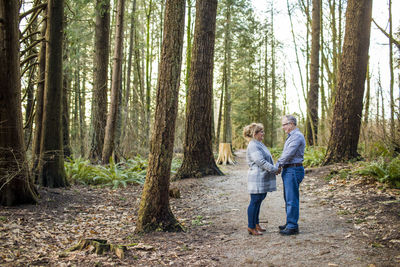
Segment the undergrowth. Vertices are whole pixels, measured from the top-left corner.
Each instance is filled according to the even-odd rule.
[[[70,183],[89,185],[97,185],[112,186],[113,188],[117,188],[121,186],[125,187],[129,184],[137,185],[144,184],[148,164],[147,160],[137,155],[135,158],[115,163],[111,157],[109,164],[105,166],[99,165],[93,165],[87,160],[80,158],[70,158],[64,162],[67,178]],[[171,167],[171,174],[174,174],[181,164],[181,159],[175,159],[174,157]]]
[[[358,174],[367,177],[371,177],[376,180],[382,183],[385,183],[392,187],[396,188],[400,188],[400,155],[396,157],[391,159],[381,157],[376,160],[368,162],[363,162],[360,164],[360,168],[355,171]]]

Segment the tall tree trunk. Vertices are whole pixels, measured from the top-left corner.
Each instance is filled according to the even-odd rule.
[[[43,107],[44,103],[44,97],[45,77],[46,55],[46,42],[47,41],[43,40],[40,45],[40,49],[38,59],[39,68],[38,69],[38,81],[36,95],[36,101],[35,124],[35,130],[33,142],[33,172],[36,182],[38,178],[38,167],[40,155],[41,140],[42,132]],[[47,8],[45,8],[43,13],[44,18],[41,31],[41,37],[45,38],[46,33],[47,29]]]
[[[310,87],[308,92],[307,101],[307,110],[306,133],[306,139],[309,146],[317,145],[318,125],[318,111],[319,89],[319,62],[320,40],[320,0],[312,0],[312,42],[311,53],[310,76]]]
[[[151,109],[150,111],[151,99],[151,65],[152,61],[151,56],[151,39],[150,35],[151,29],[150,30],[151,24],[151,15],[153,7],[153,2],[154,1],[150,0],[148,6],[148,10],[146,10],[146,68],[145,77],[146,81],[145,110],[145,129],[144,135],[145,139],[144,140],[144,146],[148,146],[149,141],[148,139],[150,135],[150,115]]]
[[[19,55],[18,9],[16,1],[0,0],[0,123],[0,204],[9,206],[27,203],[36,203],[36,196],[31,181],[25,153],[22,124],[20,72]]]
[[[367,84],[367,89],[365,99],[364,117],[364,121],[363,122],[366,127],[369,121],[369,116],[370,98],[370,90],[371,88],[370,83],[371,79],[369,69],[369,65],[368,63],[367,70],[366,79],[367,81],[366,86]]]
[[[230,38],[231,32],[231,12],[232,0],[227,0],[226,22],[225,29],[224,46],[225,50],[224,63],[224,71],[225,83],[224,81],[225,86],[224,91],[225,91],[224,108],[224,122],[222,138],[223,143],[232,143],[231,114],[231,95],[230,90],[231,82],[231,36]]]
[[[275,47],[276,43],[274,35],[273,17],[274,13],[274,9],[272,7],[271,9],[271,31],[272,35],[271,46],[271,57],[272,61],[271,68],[271,77],[272,81],[271,88],[271,117],[269,121],[270,121],[270,142],[269,146],[273,148],[276,138],[275,122],[276,106],[276,78],[277,80],[276,73],[276,62]]]
[[[359,139],[363,102],[363,98],[368,59],[368,52],[370,40],[370,36],[372,5],[372,0],[349,0],[346,13],[346,26],[342,57],[340,65],[338,81],[337,94],[334,109],[335,116],[332,121],[331,134],[328,146],[325,160],[325,164],[350,160],[358,157],[357,147]]]
[[[129,114],[134,115],[131,119],[132,123],[134,121],[135,128],[137,127],[136,114],[128,112],[130,111],[129,105],[132,104],[132,111],[134,109],[133,104],[137,102],[130,101],[131,88],[132,66],[132,61],[135,43],[134,42],[135,38],[136,18],[135,20],[136,12],[136,0],[132,1],[131,19],[129,37],[128,59],[127,64],[127,70],[125,86],[126,86],[123,108],[124,108],[124,116],[123,120],[121,133],[122,143],[124,143],[125,139],[128,138],[128,133],[130,130],[128,122],[130,117]],[[125,154],[126,150],[123,150],[122,154]],[[136,99],[135,94],[131,97]],[[132,138],[136,138],[136,134],[135,136]]]
[[[68,95],[70,91],[70,73],[69,60],[69,47],[67,35],[64,31],[63,56],[63,62],[67,64],[68,67],[64,68],[63,83],[63,102],[62,109],[63,107],[62,118],[63,145],[64,158],[72,157],[72,152],[70,142],[69,119],[69,97]],[[67,19],[65,15],[64,19],[64,23],[66,23]]]
[[[189,84],[189,92],[187,102],[187,107],[185,129],[185,133],[184,156],[182,164],[176,175],[177,178],[201,177],[208,175],[222,175],[222,173],[216,165],[213,154],[212,147],[212,108],[213,88],[212,84],[213,78],[215,31],[217,4],[217,0],[196,1],[196,14],[194,38],[192,59],[191,66],[191,74]]]
[[[186,98],[188,97],[189,89],[190,72],[191,68],[192,45],[192,0],[187,0],[187,6],[188,12],[187,16],[186,35],[186,67],[185,80],[186,94]],[[186,104],[187,106],[187,101]]]
[[[109,53],[110,45],[109,39],[110,29],[110,4],[109,0],[97,0],[96,5],[95,47],[94,60],[94,68],[93,72],[94,78],[91,118],[91,130],[89,159],[93,162],[99,161],[101,158],[104,141],[107,111],[107,85]]]
[[[108,163],[114,149],[115,133],[118,114],[119,93],[121,84],[122,74],[121,76],[122,66],[123,38],[124,9],[125,0],[118,0],[118,4],[116,24],[115,32],[116,32],[114,52],[113,69],[112,76],[111,93],[111,97],[110,110],[107,117],[106,131],[105,134],[104,145],[102,153],[102,163]]]
[[[64,0],[48,0],[48,25],[47,29],[46,68],[45,82],[44,103],[42,127],[41,145],[39,167],[39,182],[42,186],[51,187],[64,187],[67,185],[64,166],[62,129],[62,95],[63,91],[62,87],[63,71],[62,53],[63,49],[63,40]]]
[[[393,56],[393,34],[392,13],[392,0],[389,0],[389,37],[390,35],[389,42],[389,56],[390,78],[390,135],[392,143],[395,144],[395,122],[394,118],[395,108],[394,89],[394,85]]]
[[[178,231],[182,230],[181,226],[172,213],[169,204],[169,185],[171,164],[172,160],[174,136],[178,102],[179,83],[181,68],[185,13],[185,0],[170,0],[166,2],[163,42],[162,47],[157,89],[157,98],[155,114],[154,129],[152,133],[148,168],[139,209],[136,227],[136,232],[147,232],[159,229],[166,231]]]

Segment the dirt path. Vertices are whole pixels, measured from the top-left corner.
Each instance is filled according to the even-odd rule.
[[[247,167],[244,162],[244,151],[238,151],[239,166],[227,168],[228,176],[221,178],[211,177],[204,179],[204,184],[212,194],[207,199],[204,210],[218,230],[220,237],[215,248],[220,257],[220,264],[226,266],[241,266],[245,265],[266,266],[367,266],[375,261],[367,255],[368,251],[359,239],[354,238],[354,229],[352,225],[339,218],[334,210],[320,205],[317,198],[307,193],[302,190],[299,226],[301,234],[294,236],[279,236],[277,226],[285,223],[284,202],[282,196],[282,187],[281,176],[277,177],[278,190],[268,194],[262,206],[260,220],[269,222],[263,224],[268,230],[262,237],[249,236],[246,231],[247,219],[246,211],[249,200],[246,179]],[[310,177],[306,176],[302,188],[306,187],[309,182]]]
[[[247,167],[244,161],[246,151],[237,151],[238,165],[222,167],[227,176],[176,181],[171,184],[181,190],[181,198],[170,201],[172,211],[186,228],[187,232],[175,233],[156,232],[144,235],[134,234],[138,206],[141,194],[141,187],[133,186],[116,190],[76,185],[66,189],[41,189],[41,201],[38,205],[9,208],[0,207],[0,266],[232,266],[400,266],[400,190],[392,191],[377,190],[375,186],[358,185],[350,186],[341,180],[337,185],[326,182],[321,178],[330,168],[320,168],[306,175],[301,187],[299,234],[295,236],[280,236],[277,226],[285,222],[285,217],[281,177],[277,177],[278,191],[268,194],[261,208],[261,223],[268,231],[262,236],[250,236],[247,232],[247,207],[249,200],[247,189]],[[83,238],[106,239],[109,243],[129,245],[123,260],[112,254],[96,255],[89,249],[73,252],[65,251]]]

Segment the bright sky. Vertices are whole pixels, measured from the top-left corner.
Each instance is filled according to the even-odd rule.
[[[271,7],[270,6],[272,1],[276,12],[274,18],[275,36],[284,46],[284,52],[286,56],[281,58],[286,62],[281,62],[281,71],[285,68],[287,82],[288,98],[288,104],[289,112],[298,112],[300,107],[305,113],[305,104],[301,90],[297,66],[295,60],[295,55],[292,36],[291,35],[290,23],[287,11],[287,0],[252,0],[256,11],[258,12],[259,16],[263,16],[263,12]],[[383,89],[386,92],[386,99],[389,99],[389,83],[390,79],[389,72],[389,55],[388,40],[376,26],[372,22],[371,27],[370,60],[370,65],[372,73],[372,91],[374,88],[378,73],[378,65],[380,69]],[[388,32],[387,26],[388,24],[388,0],[375,0],[373,3],[373,17],[376,22]],[[400,1],[396,0],[392,0],[393,33],[400,27],[400,19],[397,12],[400,8]],[[304,18],[292,18],[295,27],[297,28],[294,32],[306,35],[301,31],[304,31]],[[395,74],[395,98],[399,97],[399,84],[398,77],[399,69]],[[298,2],[298,0],[289,0],[290,3]],[[393,52],[398,49],[393,45]]]

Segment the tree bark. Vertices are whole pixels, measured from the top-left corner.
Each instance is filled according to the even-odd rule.
[[[202,177],[208,175],[222,175],[222,173],[216,165],[213,154],[212,147],[212,108],[213,88],[212,84],[213,78],[214,54],[215,32],[217,4],[217,0],[196,1],[196,14],[192,61],[190,66],[191,71],[188,96],[185,129],[185,133],[184,156],[182,164],[175,177],[179,179],[193,177]]]
[[[0,0],[0,123],[0,204],[9,206],[13,205],[36,202],[36,197],[31,181],[25,154],[25,150],[22,125],[21,98],[20,72],[19,55],[18,9],[16,1]]]
[[[114,149],[115,134],[116,126],[118,115],[118,111],[119,95],[121,83],[122,62],[123,42],[123,32],[124,14],[124,10],[125,0],[118,0],[118,7],[116,25],[115,32],[116,30],[116,41],[114,49],[114,57],[112,77],[110,110],[107,117],[107,121],[106,128],[103,151],[102,152],[102,163],[108,163]]]
[[[46,66],[45,83],[44,102],[42,128],[41,144],[39,166],[39,182],[42,186],[51,187],[63,187],[67,185],[65,176],[63,152],[62,123],[62,100],[63,88],[62,90],[63,70],[62,54],[63,48],[63,38],[64,0],[48,0],[48,25],[47,29]]]
[[[182,59],[182,52],[184,31],[185,9],[185,0],[170,0],[166,2],[163,40],[159,70],[154,127],[151,138],[151,143],[148,168],[139,209],[136,228],[136,232],[149,232],[159,229],[163,231],[179,231],[183,229],[172,213],[169,204],[169,183],[174,141],[175,124],[177,113],[179,85]]]
[[[33,142],[33,171],[35,179],[35,182],[37,182],[38,176],[38,169],[40,154],[40,145],[42,133],[42,125],[43,113],[44,97],[45,77],[46,55],[46,43],[44,39],[40,45],[40,49],[38,59],[39,66],[38,81],[36,95],[36,102],[35,123],[35,130]],[[45,8],[43,13],[44,18],[41,31],[41,37],[45,38],[46,33],[47,29],[47,8]]]
[[[363,98],[368,59],[368,52],[370,40],[370,36],[372,5],[372,0],[350,0],[347,5],[345,34],[342,57],[339,70],[337,91],[331,128],[331,134],[328,146],[325,160],[325,164],[350,160],[359,157],[357,147],[359,139],[363,102]]]
[[[95,44],[93,79],[94,80],[91,116],[91,140],[89,158],[91,162],[98,162],[101,158],[105,134],[107,111],[107,83],[108,71],[109,51],[110,41],[109,43],[110,23],[110,4],[109,0],[97,0],[96,5],[95,40]]]
[[[317,145],[318,125],[318,111],[319,89],[319,63],[320,41],[320,0],[312,0],[312,40],[311,53],[310,76],[310,87],[308,92],[307,101],[307,109],[306,132],[306,139],[309,146]]]

